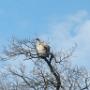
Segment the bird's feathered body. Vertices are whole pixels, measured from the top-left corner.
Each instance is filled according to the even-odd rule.
[[[41,41],[38,39],[36,39],[36,50],[39,57],[48,57],[50,52],[50,48],[46,43]]]

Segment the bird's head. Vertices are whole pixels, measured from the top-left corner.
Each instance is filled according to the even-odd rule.
[[[36,41],[40,41],[40,39],[38,38],[36,38]]]
[[[34,39],[36,40],[36,44],[40,44],[41,42],[42,41],[38,38]]]

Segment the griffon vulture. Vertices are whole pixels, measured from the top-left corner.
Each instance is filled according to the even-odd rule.
[[[36,40],[36,47],[37,55],[42,58],[47,57],[49,57],[50,51],[50,46],[48,46],[48,43],[47,45],[44,41],[43,43],[38,37]]]

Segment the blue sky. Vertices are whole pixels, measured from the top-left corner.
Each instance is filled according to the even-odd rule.
[[[85,10],[89,11],[89,7],[90,7],[89,3],[90,1],[88,0],[68,0],[70,1],[64,0],[1,0],[0,3],[0,31],[1,31],[0,33],[2,37],[7,38],[9,36],[14,35],[19,37],[19,36],[21,37],[29,35],[27,36],[29,36],[33,34],[42,33],[47,33],[48,31],[48,24],[52,22],[56,19],[59,21],[60,20],[64,20],[65,17],[70,14],[77,12],[79,10]]]
[[[90,41],[89,42],[90,35],[90,12],[90,0],[1,0],[0,3],[0,46],[5,45],[10,39],[13,36],[18,37],[16,38],[38,37],[38,36],[46,39],[53,43],[57,45],[56,47],[59,48],[69,48],[76,42],[78,43],[78,47],[75,53],[75,57],[76,56],[74,61],[80,65],[84,65],[89,68],[90,68],[89,64],[90,62],[90,55],[89,57],[90,49],[90,45],[89,47]],[[52,41],[53,39],[53,42]]]

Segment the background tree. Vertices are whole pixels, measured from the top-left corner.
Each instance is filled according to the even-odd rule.
[[[36,39],[32,40],[16,40],[14,39],[8,48],[4,50],[4,57],[1,57],[1,60],[9,60],[18,59],[18,57],[22,57],[20,58],[24,60],[29,60],[30,62],[28,63],[33,63],[31,67],[33,68],[29,70],[31,71],[27,72],[26,66],[22,64],[20,66],[18,69],[10,67],[8,69],[9,72],[7,72],[10,77],[14,79],[12,80],[9,78],[13,84],[13,86],[11,83],[8,89],[0,89],[3,90],[89,90],[90,88],[90,78],[89,74],[85,68],[79,68],[78,66],[72,67],[69,62],[76,47],[77,46],[72,47],[68,52],[59,51],[61,52],[55,52],[51,51],[51,49],[50,45],[48,45],[50,48],[48,55],[44,53],[47,51],[44,52],[43,56],[39,53],[38,55],[36,45]],[[16,79],[19,78],[19,80]],[[6,86],[8,86],[7,83]],[[45,43],[44,45],[46,45]],[[9,83],[9,80],[8,81]],[[11,88],[13,89],[10,89]]]

